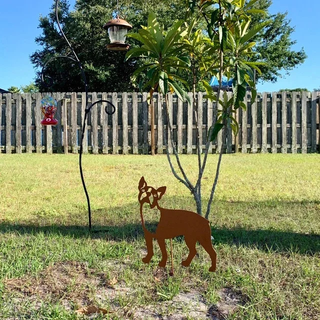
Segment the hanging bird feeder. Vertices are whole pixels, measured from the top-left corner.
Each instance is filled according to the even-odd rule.
[[[41,122],[42,125],[55,125],[59,122],[54,118],[54,115],[57,109],[57,102],[54,98],[50,96],[45,96],[41,101],[41,109],[44,116],[44,118]]]
[[[107,29],[109,36],[110,40],[110,44],[106,45],[108,50],[117,51],[126,51],[129,49],[129,45],[125,43],[128,30],[132,29],[132,26],[126,21],[118,17],[115,19],[113,19],[107,22],[104,26],[105,29]]]

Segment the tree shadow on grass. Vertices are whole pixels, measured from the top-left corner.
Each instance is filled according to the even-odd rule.
[[[304,234],[287,231],[256,229],[258,230],[247,230],[243,228],[234,228],[230,229],[226,228],[213,229],[214,243],[217,244],[225,244],[238,246],[242,246],[254,248],[268,252],[270,251],[282,253],[288,252],[289,253],[296,253],[310,255],[320,253],[320,235],[314,234]]]
[[[5,221],[0,222],[0,234],[13,233],[21,235],[35,235],[41,233],[48,235],[58,235],[75,238],[89,237],[117,241],[126,241],[130,242],[135,241],[144,237],[137,205],[133,204],[122,207],[100,209],[92,212],[93,222],[93,226],[91,232],[86,224],[87,212],[84,211],[72,216],[72,223],[66,224],[58,220],[49,225],[44,218],[39,224],[39,219],[22,223],[12,223]],[[291,253],[296,253],[308,255],[312,255],[320,253],[320,234],[313,234],[299,233],[291,231],[278,230],[274,228],[265,229],[252,227],[248,228],[239,226],[233,227],[222,227],[216,226],[212,228],[212,234],[214,238],[214,245],[244,246],[268,252]],[[277,214],[273,205],[253,202],[252,204],[248,203],[243,203],[242,205],[254,207],[256,205],[268,207]],[[174,202],[176,208],[183,207],[184,202],[183,198],[175,197]],[[149,230],[155,230],[157,225],[152,219],[146,224]],[[301,203],[286,202],[282,202],[277,205],[285,206],[301,205]],[[224,205],[233,206],[238,206],[242,203],[222,203],[220,207]],[[136,211],[136,215],[131,214]]]

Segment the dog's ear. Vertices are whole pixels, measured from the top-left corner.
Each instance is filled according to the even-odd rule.
[[[139,189],[140,190],[145,187],[147,186],[147,184],[143,176],[142,176],[139,182],[138,190]]]
[[[166,191],[166,187],[164,186],[161,187],[157,189],[158,200],[160,200]]]

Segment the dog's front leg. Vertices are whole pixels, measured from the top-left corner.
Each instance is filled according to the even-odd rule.
[[[153,243],[152,243],[154,236],[154,234],[145,229],[144,232],[144,236],[146,241],[147,251],[147,255],[141,260],[145,263],[149,263],[153,255],[154,255],[153,250]]]
[[[162,254],[162,258],[160,262],[159,263],[159,267],[164,267],[166,266],[167,258],[167,253],[165,243],[165,239],[163,238],[157,238],[158,243]]]

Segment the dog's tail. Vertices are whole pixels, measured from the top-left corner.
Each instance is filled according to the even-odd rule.
[[[143,213],[142,208],[143,210],[143,204],[140,204],[140,215],[141,219],[142,227],[144,231],[147,231],[147,229],[146,229],[144,220]]]

